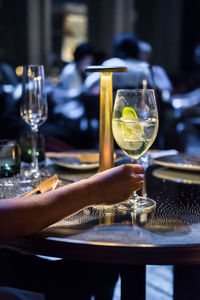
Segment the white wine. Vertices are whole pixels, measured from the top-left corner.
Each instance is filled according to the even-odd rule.
[[[150,148],[154,141],[156,137],[158,129],[158,120],[155,118],[149,118],[145,120],[125,120],[122,118],[113,118],[112,122],[113,134],[116,141],[120,148],[132,159],[137,159],[141,156]]]

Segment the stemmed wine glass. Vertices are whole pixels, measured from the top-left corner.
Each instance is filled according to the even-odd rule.
[[[153,89],[124,89],[120,90],[117,90],[112,119],[112,124],[113,134],[116,142],[126,155],[130,157],[133,162],[136,162],[152,145],[156,137],[158,130],[158,114],[155,94]],[[156,206],[156,202],[152,199],[138,196],[135,192],[127,201],[123,202],[120,206],[121,209],[138,211],[136,212],[148,210]]]
[[[22,83],[23,93],[22,102],[20,108],[20,112],[21,116],[26,123],[30,126],[32,135],[32,161],[31,165],[30,176],[34,178],[39,178],[40,174],[38,162],[38,157],[36,152],[37,147],[37,143],[38,127],[46,121],[48,112],[47,101],[45,90],[45,82],[44,67],[41,65],[29,65],[23,67],[23,72]]]

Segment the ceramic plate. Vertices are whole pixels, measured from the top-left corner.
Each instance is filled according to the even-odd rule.
[[[154,163],[158,165],[164,166],[166,167],[178,169],[190,171],[200,171],[200,157],[195,157],[189,156],[185,154],[177,154],[179,155],[174,155],[166,156],[154,159]]]
[[[98,168],[99,164],[99,162],[97,161],[95,162],[94,160],[86,162],[81,161],[78,157],[79,154],[83,154],[83,152],[79,153],[80,152],[75,152],[74,155],[74,157],[71,157],[71,154],[73,153],[69,152],[70,156],[68,158],[67,156],[67,152],[65,157],[49,157],[54,164],[60,166],[72,169],[81,170],[90,170]],[[116,152],[116,155],[115,162],[118,162],[122,160],[126,156],[120,152]],[[84,152],[87,153],[89,152]],[[91,155],[93,154],[92,152]]]
[[[189,184],[200,184],[200,174],[199,174],[196,172],[190,172],[192,171],[187,172],[179,170],[175,170],[166,168],[160,168],[153,171],[153,175],[158,178],[167,180]]]

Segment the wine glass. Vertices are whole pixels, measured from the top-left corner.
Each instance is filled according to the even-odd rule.
[[[131,158],[132,162],[136,162],[152,145],[156,137],[158,130],[158,114],[155,94],[153,89],[123,89],[121,90],[117,90],[112,119],[112,127],[115,140],[124,153]],[[137,212],[152,209],[156,204],[153,199],[138,196],[135,192],[129,199],[121,204],[120,208],[128,210],[137,211]]]
[[[39,178],[40,174],[38,162],[38,157],[36,152],[37,150],[37,143],[38,127],[46,121],[48,112],[47,101],[45,90],[45,82],[44,67],[41,65],[29,65],[23,67],[23,72],[22,83],[23,93],[22,102],[20,108],[20,113],[23,120],[29,125],[31,129],[32,139],[32,160],[30,172],[30,176],[34,178]]]

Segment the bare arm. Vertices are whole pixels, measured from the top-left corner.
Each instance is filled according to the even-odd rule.
[[[67,185],[58,189],[47,193],[25,197],[0,200],[0,244],[15,238],[35,233],[67,216],[68,216],[83,208],[91,205],[108,204],[113,204],[126,200],[133,191],[140,189],[143,181],[143,175],[144,171],[142,166],[136,165],[123,165],[97,174],[87,179]]]

